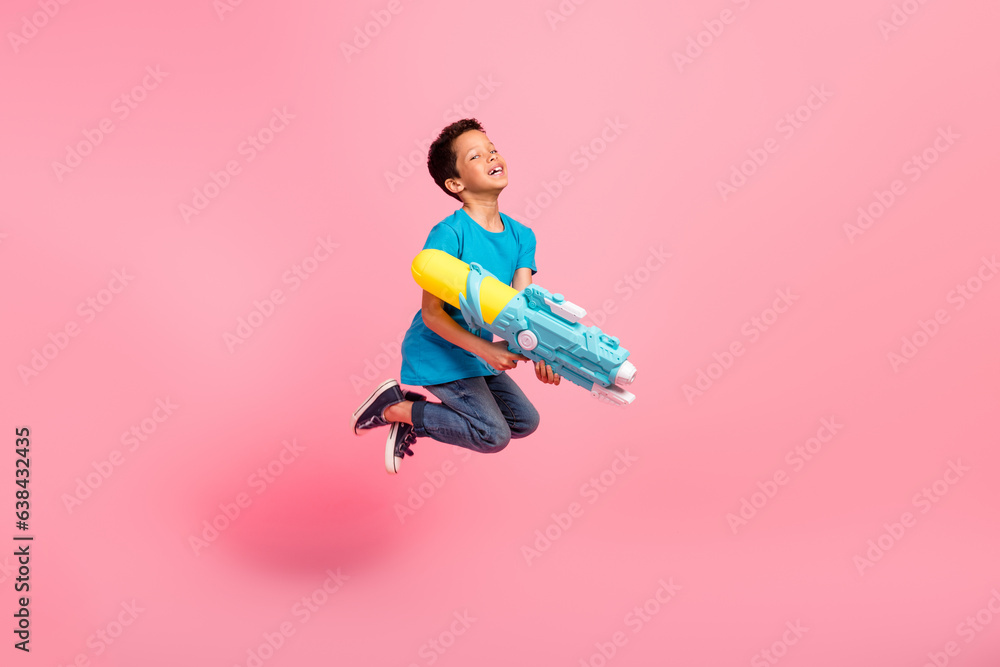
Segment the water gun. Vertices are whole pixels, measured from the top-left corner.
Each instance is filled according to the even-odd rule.
[[[606,335],[597,326],[585,326],[578,321],[587,314],[584,309],[537,285],[530,285],[520,292],[501,282],[490,272],[477,263],[468,264],[440,249],[424,249],[413,260],[411,271],[415,280],[423,289],[460,310],[467,324],[477,334],[484,329],[505,340],[511,353],[521,354],[535,362],[544,361],[563,377],[588,390],[598,399],[616,405],[629,405],[636,396],[623,388],[635,381],[636,367],[626,359],[630,352],[619,345],[619,338]],[[489,372],[496,375],[500,372],[483,361]]]

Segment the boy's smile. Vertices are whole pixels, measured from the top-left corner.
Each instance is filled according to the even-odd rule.
[[[449,183],[459,186],[456,192],[465,190],[470,194],[485,194],[497,196],[508,183],[508,172],[506,162],[484,132],[476,130],[468,130],[455,139],[453,145],[456,156],[456,165],[459,175],[459,179],[449,179]]]

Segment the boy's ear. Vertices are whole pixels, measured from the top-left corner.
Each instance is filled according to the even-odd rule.
[[[458,179],[450,178],[445,181],[445,187],[451,192],[455,194],[459,193],[464,189],[464,185]]]

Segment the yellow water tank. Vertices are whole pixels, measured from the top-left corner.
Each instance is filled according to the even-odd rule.
[[[459,294],[464,295],[470,270],[469,264],[443,251],[435,249],[425,249],[416,256],[411,265],[411,271],[414,279],[423,289],[455,307],[460,309]],[[503,308],[520,292],[490,276],[485,276],[481,282],[480,302],[484,321],[490,325]]]

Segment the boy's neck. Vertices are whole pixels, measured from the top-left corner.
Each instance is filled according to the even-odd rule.
[[[472,219],[485,229],[496,232],[503,230],[503,223],[499,213],[498,198],[494,198],[481,200],[469,200],[463,202],[463,208]]]

